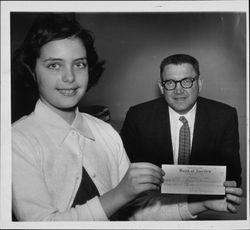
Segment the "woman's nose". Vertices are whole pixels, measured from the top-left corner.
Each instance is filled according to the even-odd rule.
[[[73,82],[75,79],[74,70],[73,72],[72,68],[67,68],[64,73],[63,77],[63,81],[66,82]]]

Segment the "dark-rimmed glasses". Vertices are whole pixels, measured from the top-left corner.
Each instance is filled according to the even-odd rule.
[[[187,89],[192,87],[193,86],[193,82],[199,78],[199,76],[195,76],[197,77],[191,77],[183,78],[183,79],[178,81],[172,80],[163,80],[161,81],[161,85],[167,90],[174,90],[179,82],[182,87],[182,88]]]

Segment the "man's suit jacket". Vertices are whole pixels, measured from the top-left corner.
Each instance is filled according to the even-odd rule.
[[[194,127],[193,140],[191,153],[190,164],[199,165],[227,165],[227,180],[235,180],[240,187],[241,183],[241,167],[239,151],[239,144],[238,121],[236,109],[228,105],[218,102],[200,97],[197,98],[197,107]],[[131,107],[128,112],[121,131],[121,136],[126,150],[131,162],[150,162],[159,166],[162,164],[173,164],[173,156],[171,136],[168,106],[164,98],[159,98],[154,100]]]

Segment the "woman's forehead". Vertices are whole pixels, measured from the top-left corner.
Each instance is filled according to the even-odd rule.
[[[79,38],[65,38],[67,39],[54,40],[47,43],[41,47],[40,52],[40,58],[60,58],[75,57],[77,58],[82,57],[86,57],[86,51],[85,47],[82,42]]]

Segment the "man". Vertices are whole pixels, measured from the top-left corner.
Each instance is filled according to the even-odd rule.
[[[177,54],[168,57],[163,60],[160,66],[161,81],[159,83],[159,87],[163,97],[131,107],[128,112],[123,126],[121,131],[121,135],[125,148],[130,159],[133,162],[143,161],[150,162],[159,166],[162,164],[180,164],[203,165],[227,165],[227,180],[236,180],[237,186],[241,186],[241,168],[239,152],[239,144],[238,121],[236,109],[228,105],[198,96],[202,88],[202,79],[200,78],[199,63],[194,57],[183,54]],[[178,119],[183,116],[187,123],[188,137],[188,148],[190,152],[186,163],[179,161],[178,157],[180,157],[179,149],[184,149],[178,145],[182,142],[179,136],[183,122]]]

